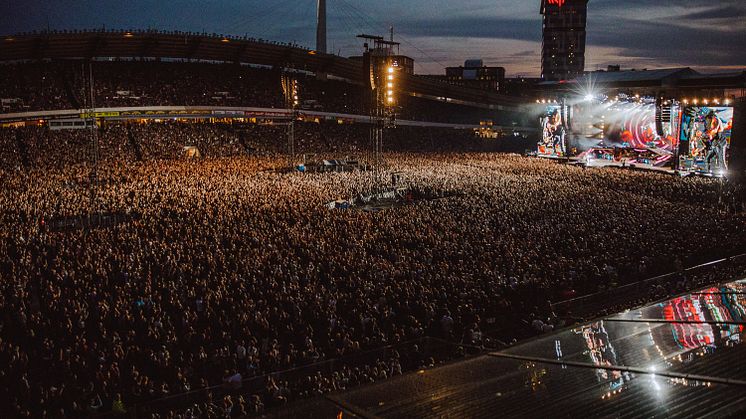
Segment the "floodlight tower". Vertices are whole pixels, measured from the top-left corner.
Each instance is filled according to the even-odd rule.
[[[364,70],[369,81],[368,86],[370,97],[370,107],[369,111],[371,127],[371,141],[373,148],[373,159],[375,182],[375,187],[379,193],[382,188],[383,178],[383,167],[385,163],[383,155],[384,130],[395,127],[396,105],[396,81],[399,65],[394,57],[398,54],[399,43],[392,40],[386,41],[383,37],[363,34],[356,37],[366,40],[364,47]],[[372,50],[368,43],[372,41],[373,45]]]

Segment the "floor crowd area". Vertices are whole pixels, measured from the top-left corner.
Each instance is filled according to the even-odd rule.
[[[468,347],[489,346],[542,333],[565,325],[551,308],[551,302],[616,287],[665,272],[683,271],[665,292],[673,292],[693,280],[681,268],[738,253],[746,248],[746,213],[723,204],[722,180],[613,169],[587,169],[511,154],[473,152],[475,144],[451,130],[409,135],[403,131],[385,155],[387,171],[399,173],[401,186],[435,192],[444,198],[419,201],[376,212],[326,209],[327,202],[370,192],[375,186],[371,172],[319,173],[284,172],[283,130],[276,127],[229,128],[203,125],[122,125],[99,128],[100,159],[92,198],[89,131],[52,133],[43,127],[0,131],[0,328],[0,410],[10,417],[79,417],[108,411],[123,412],[154,400],[222,384],[233,386],[245,379],[429,337]],[[359,366],[345,365],[332,372],[312,374],[291,382],[268,377],[262,390],[251,394],[233,393],[218,400],[207,394],[198,406],[170,411],[161,417],[219,417],[255,414],[299,398],[351,387],[441,362],[414,345]],[[364,128],[347,127],[326,130],[316,125],[301,129],[308,150],[336,148],[354,153],[349,137],[365,148]],[[93,229],[55,229],[54,221],[99,212],[122,215],[122,223]],[[408,140],[443,146],[440,151],[411,153]],[[187,159],[180,153],[186,143],[201,147],[203,158]],[[731,274],[744,274],[742,267],[733,266]]]

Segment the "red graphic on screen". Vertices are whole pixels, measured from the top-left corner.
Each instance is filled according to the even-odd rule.
[[[548,4],[554,4],[558,6],[558,7],[562,7],[564,4],[566,0],[548,0]]]
[[[671,325],[674,338],[682,348],[695,349],[715,343],[714,333],[710,324],[706,323],[706,319],[701,309],[699,299],[692,300],[687,297],[680,297],[668,301],[663,308],[663,318],[670,321],[675,321],[680,320],[693,322],[692,324],[686,323],[675,323]]]

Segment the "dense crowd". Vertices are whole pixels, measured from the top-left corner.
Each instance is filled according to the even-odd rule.
[[[281,172],[284,127],[166,123],[162,124],[114,124],[97,130],[101,158],[96,199],[90,199],[90,131],[52,132],[43,127],[0,130],[0,223],[0,364],[0,410],[10,417],[73,417],[108,411],[121,412],[181,393],[204,389],[204,398],[193,407],[173,410],[167,416],[212,417],[259,413],[297,398],[350,387],[439,362],[419,347],[390,353],[359,366],[344,365],[289,381],[273,376],[263,378],[261,391],[241,391],[246,379],[324,361],[356,356],[383,347],[404,345],[427,336],[468,346],[490,345],[489,338],[509,341],[560,325],[550,306],[552,301],[611,288],[674,269],[732,254],[746,248],[746,214],[720,206],[718,179],[668,177],[657,173],[584,169],[519,156],[457,151],[478,149],[472,138],[452,130],[426,132],[408,128],[390,135],[389,150],[406,150],[420,143],[451,152],[414,153],[404,151],[387,153],[387,170],[401,174],[401,183],[416,189],[438,191],[443,199],[425,200],[376,212],[328,210],[324,203],[373,190],[370,172],[301,174]],[[364,127],[299,125],[299,142],[310,150],[365,151]],[[101,212],[129,215],[125,221],[105,228],[60,230],[51,227],[55,219]],[[183,158],[185,144],[201,148],[203,159]],[[206,390],[218,385],[228,390],[219,394]]]
[[[126,162],[159,159],[176,159],[186,155],[185,147],[195,147],[202,156],[214,158],[246,155],[279,156],[288,151],[286,123],[265,124],[231,123],[216,124],[200,122],[153,122],[105,123],[93,133],[88,129],[51,130],[45,126],[31,126],[18,129],[0,129],[0,164],[7,170],[13,168],[58,169],[91,161],[96,143],[100,160],[112,163],[120,161]],[[383,146],[385,150],[408,151],[523,151],[532,145],[531,140],[510,136],[500,140],[480,138],[471,130],[413,127],[403,127],[386,130]],[[308,159],[360,157],[370,153],[371,147],[369,124],[315,123],[296,122],[294,126],[294,149],[301,163],[305,154]]]

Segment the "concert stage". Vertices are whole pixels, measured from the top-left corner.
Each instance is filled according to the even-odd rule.
[[[663,160],[669,164],[662,164],[654,159],[634,158],[635,157],[623,158],[606,157],[609,155],[588,157],[590,156],[585,153],[578,156],[567,157],[548,154],[541,154],[537,153],[535,157],[563,162],[567,164],[591,168],[600,168],[611,167],[635,170],[643,170],[669,174],[683,177],[690,176],[696,176],[716,178],[721,178],[726,176],[727,172],[723,170],[718,170],[711,173],[701,166],[689,168],[681,167],[676,171],[670,161]]]
[[[627,167],[685,175],[698,175],[714,177],[722,177],[728,175],[728,163],[731,159],[731,145],[734,117],[734,107],[714,104],[702,106],[652,97],[629,96],[621,94],[613,98],[601,95],[590,95],[586,98],[566,99],[545,105],[538,105],[541,109],[540,122],[543,134],[536,153],[539,157],[566,161],[591,167]]]

